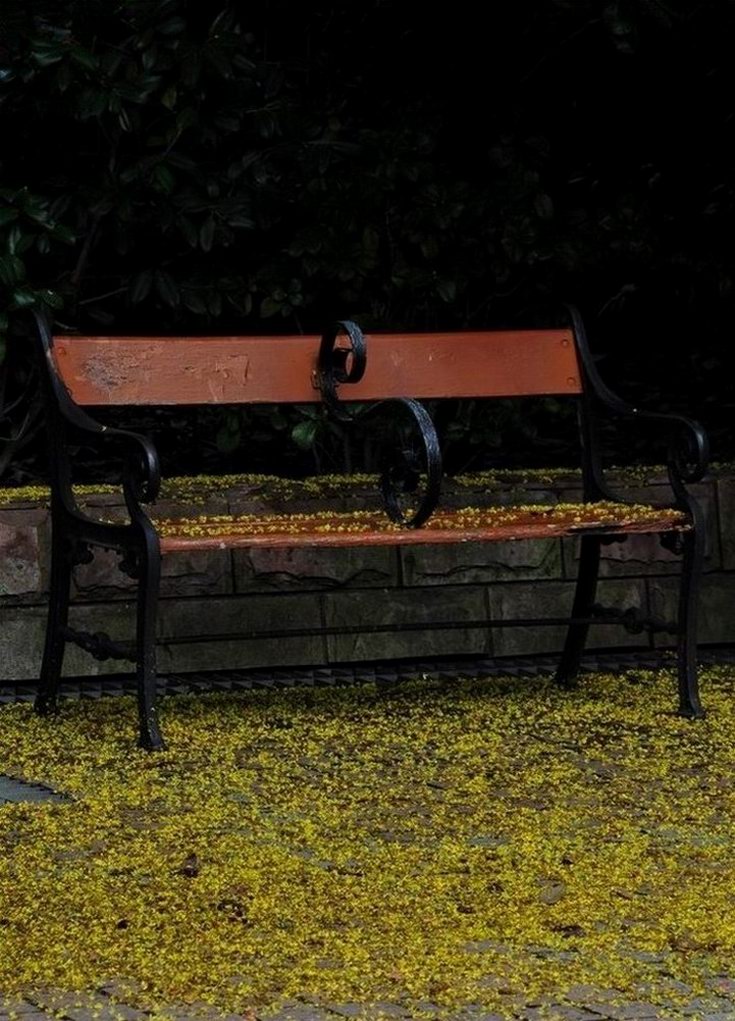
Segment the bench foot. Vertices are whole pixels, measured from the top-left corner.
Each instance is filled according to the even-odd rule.
[[[679,706],[678,715],[689,720],[700,720],[705,719],[707,714],[700,704],[695,705],[697,706]]]
[[[700,702],[696,668],[696,663],[691,670],[687,669],[687,662],[680,664],[679,681],[679,702],[678,715],[690,719],[703,719],[706,714]]]
[[[141,722],[141,726],[138,744],[140,748],[149,751],[162,751],[166,750],[166,744],[160,731],[157,717],[153,716]]]
[[[563,690],[576,690],[579,686],[579,681],[576,673],[572,676],[567,676],[561,673],[561,668],[558,668],[554,677],[554,683]]]
[[[39,691],[34,702],[34,710],[37,715],[44,717],[52,716],[58,714],[59,708],[56,693],[46,692]]]

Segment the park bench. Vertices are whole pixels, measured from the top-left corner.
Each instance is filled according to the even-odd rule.
[[[679,712],[689,718],[701,717],[696,664],[696,621],[704,538],[702,512],[686,486],[703,478],[707,461],[707,436],[696,423],[677,415],[641,411],[616,397],[599,378],[578,312],[571,310],[571,328],[515,331],[362,335],[355,323],[338,323],[322,336],[151,337],[54,335],[44,316],[34,315],[43,372],[52,481],[52,556],[48,621],[36,709],[43,715],[55,710],[65,646],[70,641],[99,657],[116,656],[136,662],[141,747],[153,750],[165,747],[156,714],[155,634],[161,559],[182,551],[252,547],[320,547],[491,542],[575,535],[580,537],[579,571],[566,640],[556,675],[561,684],[571,684],[577,674],[589,627],[594,621],[617,622],[631,629],[666,630],[677,635]],[[416,443],[407,445],[403,426],[386,456],[381,485],[386,511],[260,517],[249,515],[212,520],[155,520],[144,507],[155,502],[161,478],[157,453],[149,437],[100,424],[85,411],[86,407],[289,403],[325,402],[333,414],[347,419],[352,402],[368,402],[372,415],[397,415],[415,430]],[[563,395],[577,404],[583,498],[577,506],[436,510],[441,482],[441,455],[431,416],[419,401],[452,398],[506,398],[533,395]],[[682,557],[677,621],[668,624],[648,618],[635,610],[615,610],[595,603],[601,543],[623,539],[633,533],[653,534]],[[641,506],[622,502],[609,488],[603,472],[597,432],[599,414],[660,426],[668,441],[667,465],[673,500],[666,506]],[[137,582],[137,628],[134,648],[121,647],[104,635],[77,631],[67,625],[71,570],[75,564],[90,561],[96,548],[112,549],[121,555],[120,568]],[[85,443],[117,445],[121,451],[121,477],[129,521],[113,523],[91,518],[77,503],[72,486],[71,444],[83,438]],[[523,623],[559,624],[559,617]]]

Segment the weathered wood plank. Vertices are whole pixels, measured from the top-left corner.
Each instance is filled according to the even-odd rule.
[[[58,336],[53,343],[58,371],[74,399],[81,405],[175,405],[261,403],[309,403],[321,400],[313,378],[320,339],[315,336],[221,337],[104,337]],[[566,330],[413,334],[376,334],[369,336],[366,374],[359,383],[341,388],[343,400],[368,401],[395,396],[423,398],[482,397],[581,393],[580,372],[572,333]]]
[[[457,529],[430,528],[352,532],[329,531],[293,533],[288,531],[259,534],[177,535],[165,536],[160,540],[162,554],[196,550],[218,550],[255,547],[270,548],[424,545],[475,542],[497,542],[530,539],[556,538],[593,532],[605,535],[632,534],[654,534],[673,531],[688,531],[692,526],[663,517],[659,520],[602,525],[594,523],[574,524],[566,522],[499,524],[489,528]]]

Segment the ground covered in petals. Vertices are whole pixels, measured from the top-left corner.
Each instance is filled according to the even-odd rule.
[[[402,1003],[412,1011],[474,1003],[503,1011],[514,995],[557,997],[579,982],[616,988],[623,998],[671,1002],[682,981],[696,990],[705,978],[732,970],[735,948],[733,812],[735,808],[735,673],[725,667],[708,670],[702,683],[708,718],[695,724],[674,716],[674,680],[669,672],[585,677],[577,691],[558,692],[548,682],[508,679],[439,684],[423,680],[382,692],[373,687],[174,697],[163,702],[162,715],[170,750],[153,756],[134,749],[135,709],[128,698],[64,704],[59,721],[38,720],[25,705],[0,711],[0,743],[4,771],[66,791],[68,802],[0,805],[0,992],[50,986],[92,990],[111,978],[132,980],[143,1007],[174,1000],[201,1000],[240,1012],[303,995],[319,1000]]]

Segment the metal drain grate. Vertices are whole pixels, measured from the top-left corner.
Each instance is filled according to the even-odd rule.
[[[513,676],[521,678],[553,674],[558,664],[558,655],[495,658],[474,655],[468,656],[320,666],[198,672],[166,675],[160,678],[161,694],[182,694],[212,691],[244,691],[254,689],[280,689],[294,687],[322,687],[369,683],[388,685],[421,677],[436,680],[468,679],[474,676]],[[622,670],[649,669],[675,666],[674,654],[666,650],[613,650],[592,651],[583,658],[582,672],[614,672]],[[118,695],[134,695],[136,690],[135,676],[129,674],[64,678],[60,692],[61,698],[90,699]],[[0,683],[0,705],[32,701],[36,693],[35,683],[26,681]],[[735,645],[699,649],[699,659],[702,664],[735,664]]]

